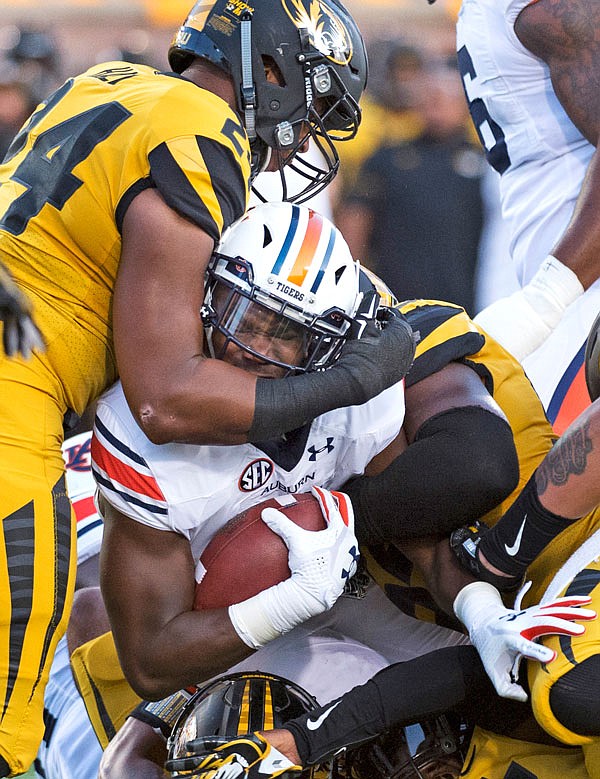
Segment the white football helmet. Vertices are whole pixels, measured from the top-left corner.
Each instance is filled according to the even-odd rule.
[[[359,287],[360,266],[353,259],[342,235],[329,220],[307,207],[283,203],[264,203],[253,208],[226,231],[209,264],[202,315],[210,354],[221,359],[230,343],[259,359],[294,372],[305,372],[326,368],[333,363],[348,335],[362,296]],[[216,339],[216,331],[224,337],[223,343],[216,344]]]

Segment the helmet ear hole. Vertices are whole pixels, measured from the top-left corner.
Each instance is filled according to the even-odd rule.
[[[283,73],[275,61],[274,58],[263,54],[261,57],[263,64],[267,82],[276,84],[281,87],[286,87],[286,82]]]
[[[342,267],[338,268],[335,273],[335,278],[336,284],[339,283],[339,282],[343,275],[346,269],[346,265]]]
[[[272,243],[273,239],[270,231],[267,225],[265,223],[264,228],[264,233],[263,248],[265,248]]]

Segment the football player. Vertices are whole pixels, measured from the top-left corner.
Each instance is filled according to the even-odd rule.
[[[297,647],[322,630],[368,646],[381,656],[405,654],[420,644],[460,640],[459,634],[438,626],[416,624],[415,633],[398,643],[398,621],[415,621],[399,613],[372,587],[356,607],[373,617],[359,620],[347,601],[335,606],[320,593],[333,585],[313,579],[303,567],[312,546],[302,534],[296,539],[281,518],[268,523],[290,543],[290,559],[297,559],[300,568],[285,587],[279,585],[228,609],[192,612],[196,560],[216,530],[237,513],[267,498],[308,491],[316,484],[332,490],[361,472],[383,451],[390,457],[404,417],[403,385],[400,381],[365,404],[328,412],[283,437],[234,447],[177,445],[157,446],[140,429],[127,407],[121,383],[104,394],[98,404],[93,439],[93,468],[105,521],[102,585],[121,664],[128,679],[139,695],[153,700],[222,672],[250,656],[252,666],[283,674],[320,698],[327,688],[344,683],[345,677],[318,676],[298,661]],[[361,340],[368,346],[375,292],[361,293],[358,268],[338,230],[329,221],[310,209],[288,204],[265,204],[250,210],[225,236],[210,264],[203,313],[207,353],[273,382],[289,373],[302,373],[308,380],[317,372],[333,371],[345,340],[354,329],[366,329]],[[106,672],[95,659],[110,652],[111,638],[107,636],[77,652],[73,660],[82,690],[89,686],[87,679]],[[288,640],[277,638],[325,610],[322,618]],[[296,649],[290,669],[284,657],[292,644]]]
[[[50,671],[44,698],[44,734],[33,767],[39,779],[67,779],[75,776],[87,779],[96,775],[101,750],[92,729],[77,725],[86,718],[84,704],[74,685],[69,659],[69,649],[66,634],[58,643]],[[80,595],[85,592],[85,601],[81,600],[76,613],[81,623],[94,618],[94,632],[100,631],[107,620],[101,609],[94,609],[92,587],[98,583],[98,557],[102,538],[103,522],[94,504],[95,484],[91,471],[91,429],[66,438],[62,448],[66,467],[67,488],[76,519],[77,555],[76,589]],[[71,623],[71,630],[75,630],[75,625]]]
[[[272,494],[282,496],[318,481],[344,480],[392,438],[403,422],[403,393],[401,381],[364,405],[328,413],[285,440],[234,447],[155,447],[139,430],[117,388],[105,395],[98,413],[95,465],[104,492],[128,514],[112,509],[106,557],[119,568],[112,551],[120,536],[140,530],[146,540],[153,537],[163,552],[172,544],[185,556],[184,568],[161,566],[160,587],[165,593],[173,584],[182,597],[194,580],[193,566],[188,580],[191,539],[197,550],[233,513]],[[371,329],[373,323],[355,315],[363,294],[358,287],[358,265],[350,258],[345,243],[332,224],[306,208],[282,204],[258,207],[230,232],[212,261],[203,316],[209,337],[208,350],[267,376],[312,368],[322,370],[337,356],[351,327]],[[397,611],[375,587],[358,583],[328,614],[297,629],[289,641],[275,640],[256,654],[236,633],[226,609],[210,618],[223,624],[221,631],[206,631],[204,654],[193,648],[194,663],[204,656],[202,672],[192,667],[190,677],[228,667],[233,654],[248,656],[247,667],[279,671],[302,682],[308,679],[311,690],[324,699],[350,686],[396,658],[411,656],[422,647],[465,641],[457,632],[414,621]],[[125,683],[109,635],[78,648],[73,660],[88,706],[104,744],[139,700]],[[168,513],[174,521],[182,509],[190,512],[190,521],[200,524],[190,536],[140,524],[130,518],[131,513],[154,523],[156,490],[146,494],[152,480],[137,478],[123,448],[132,435],[154,468],[169,451],[190,458],[186,470],[174,460],[167,481],[190,492],[190,501],[175,500]],[[307,610],[324,607],[311,597],[307,605],[296,600],[301,612],[286,616],[285,602],[279,610],[284,619],[306,619]],[[62,765],[63,776],[82,777],[82,765],[65,758]],[[183,669],[183,643],[177,641],[177,674]],[[72,726],[81,735],[90,722],[73,719]],[[187,619],[202,621],[186,601]],[[359,611],[364,617],[357,621],[355,607],[360,594]],[[323,675],[323,662],[337,672]],[[158,599],[152,608],[155,615],[163,608]],[[127,435],[117,422],[117,418],[127,422]],[[363,298],[372,312],[373,296]],[[120,484],[127,472],[133,481]],[[157,477],[164,488],[166,472]],[[159,585],[154,566],[151,580]],[[231,613],[244,615],[242,606]],[[252,622],[252,633],[261,626]],[[298,299],[311,289],[303,302]]]
[[[597,651],[600,629],[597,620],[581,635],[567,633],[544,640],[554,656],[544,665],[530,664],[528,676],[532,710],[540,730],[531,719],[529,708],[495,700],[494,691],[472,646],[443,649],[416,660],[384,669],[365,685],[356,688],[343,697],[286,724],[283,729],[234,740],[196,754],[197,774],[220,778],[224,766],[243,761],[242,767],[247,776],[256,776],[278,760],[289,760],[296,768],[286,765],[289,772],[299,772],[302,766],[318,764],[345,746],[355,746],[389,730],[446,711],[458,712],[479,726],[473,735],[461,776],[494,779],[519,775],[535,777],[557,776],[600,777],[597,688],[599,681],[600,657]],[[597,600],[600,581],[600,461],[596,453],[600,434],[600,400],[596,400],[568,429],[537,468],[534,476],[503,518],[513,521],[517,548],[527,537],[529,525],[537,526],[540,516],[553,511],[580,519],[579,535],[586,540],[574,547],[574,534],[562,536],[561,543],[575,552],[561,567],[551,565],[555,560],[540,549],[527,574],[537,583],[537,599],[543,591],[540,604],[526,630],[530,636],[561,602],[566,612],[585,595]],[[477,631],[488,618],[489,585],[483,582],[467,586],[453,604],[458,617],[472,625],[471,634],[480,655],[485,658],[486,647],[478,641]],[[472,534],[463,552],[493,535],[493,530],[479,539]],[[526,616],[517,604],[510,618],[515,623]],[[567,519],[565,525],[577,525],[576,519]],[[538,501],[530,485],[538,487]],[[548,536],[538,532],[547,543]]]
[[[253,7],[217,0],[196,5],[175,37],[169,55],[172,73],[124,62],[104,63],[68,80],[35,111],[14,140],[0,168],[0,257],[19,288],[26,294],[47,348],[28,361],[0,355],[0,463],[0,510],[3,522],[0,586],[6,606],[2,611],[0,666],[0,777],[25,771],[34,756],[42,733],[43,690],[56,644],[65,627],[72,599],[75,560],[71,512],[65,490],[61,446],[64,416],[79,414],[120,375],[127,399],[139,424],[153,441],[238,444],[277,436],[334,407],[361,403],[397,382],[412,360],[412,335],[398,318],[371,335],[368,347],[349,341],[332,371],[268,381],[202,353],[203,330],[197,315],[204,298],[203,275],[220,232],[245,212],[251,178],[265,167],[283,172],[285,165],[299,166],[298,156],[312,138],[326,161],[322,169],[303,169],[304,192],[287,195],[304,199],[334,177],[338,162],[333,140],[354,135],[361,119],[358,102],[367,77],[364,43],[353,19],[336,0],[324,2],[261,0]],[[12,314],[3,335],[9,352],[21,346],[26,352],[39,341],[15,338]],[[30,330],[18,302],[16,326]],[[15,292],[4,283],[13,309]]]
[[[461,776],[497,779],[516,775],[600,777],[597,700],[598,674],[598,622],[592,622],[584,633],[573,631],[543,640],[549,651],[548,662],[529,664],[526,684],[531,696],[531,708],[495,699],[494,691],[482,668],[481,658],[487,668],[491,644],[499,639],[500,623],[495,626],[496,637],[481,643],[479,630],[488,622],[497,593],[484,582],[467,585],[454,601],[454,611],[468,626],[479,657],[471,646],[440,650],[419,659],[382,670],[369,683],[307,715],[287,723],[284,730],[259,734],[188,753],[188,759],[195,759],[196,774],[219,778],[227,765],[238,764],[241,772],[253,777],[286,759],[286,770],[299,772],[302,766],[318,764],[344,746],[355,746],[389,730],[446,711],[458,712],[478,725],[472,738]],[[503,554],[516,555],[522,546],[532,555],[521,558],[531,564],[527,574],[534,582],[534,600],[541,600],[538,609],[521,610],[519,598],[512,613],[505,618],[514,625],[525,618],[524,631],[530,638],[552,619],[552,610],[563,605],[566,614],[572,606],[597,601],[600,581],[600,497],[597,443],[600,436],[600,400],[594,400],[551,449],[500,522],[510,521],[515,540],[514,549],[503,549]],[[494,535],[494,531],[477,536],[475,527],[464,543],[463,554]],[[556,534],[539,527],[551,517],[566,531],[554,541]],[[587,375],[592,377],[596,369],[597,356],[590,348]],[[520,667],[518,658],[512,672],[517,676]],[[587,620],[594,612],[580,613]],[[591,379],[590,394],[596,397]],[[505,690],[514,698],[516,690]]]
[[[555,439],[537,396],[517,361],[471,322],[461,307],[434,301],[412,301],[401,308],[421,337],[413,366],[406,379],[409,403],[398,443],[402,442],[398,454],[378,458],[380,472],[354,478],[344,484],[356,505],[357,533],[367,545],[369,567],[395,604],[417,617],[437,617],[456,629],[460,624],[437,608],[416,568],[385,538],[395,536],[397,542],[416,542],[423,536],[445,536],[464,519],[485,516],[492,523],[512,501]],[[151,704],[129,720],[106,751],[101,775],[109,778],[127,774],[128,759],[146,761],[149,741],[155,745],[149,751],[159,755],[161,737],[147,723],[160,727],[152,718],[171,710],[169,706]],[[515,629],[511,641],[527,628],[499,603],[487,610],[487,616]],[[413,654],[430,650],[417,633],[395,638],[399,645],[416,637]],[[514,694],[518,684],[510,685],[509,672],[516,652],[498,670],[498,675]],[[495,642],[496,658],[509,653],[506,634]],[[530,644],[527,650],[535,658],[545,648]],[[292,667],[297,665],[296,644],[290,654]],[[303,682],[311,692],[315,682],[309,675]],[[526,612],[523,620],[536,621],[535,611]],[[426,620],[410,622],[411,631],[424,624]],[[582,629],[562,622],[565,632]],[[298,629],[288,635],[297,640]],[[75,665],[82,665],[76,653]],[[580,617],[590,616],[581,610]],[[165,730],[174,723],[168,720]]]
[[[597,147],[600,134],[597,55],[599,43],[587,33],[600,25],[600,9],[596,3],[574,5],[568,0],[462,0],[457,26],[458,63],[476,130],[486,150],[488,160],[499,174],[502,211],[510,232],[510,249],[522,289],[482,311],[476,320],[520,359],[530,355],[524,365],[558,434],[590,403],[583,376],[585,340],[600,306],[600,238],[595,217],[600,190]]]

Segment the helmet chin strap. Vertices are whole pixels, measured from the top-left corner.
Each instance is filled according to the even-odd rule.
[[[251,143],[256,139],[256,96],[253,78],[252,65],[251,31],[252,19],[252,15],[249,11],[245,11],[241,17],[240,30],[241,54],[242,84],[241,89],[245,128],[249,139]]]

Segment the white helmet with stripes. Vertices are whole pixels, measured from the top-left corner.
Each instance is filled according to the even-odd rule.
[[[359,287],[359,264],[354,261],[343,237],[330,221],[307,207],[283,203],[264,203],[253,208],[226,231],[209,264],[202,316],[212,357],[222,358],[231,342],[254,358],[284,368],[289,372],[303,372],[327,368],[335,360],[348,335],[361,298]]]

